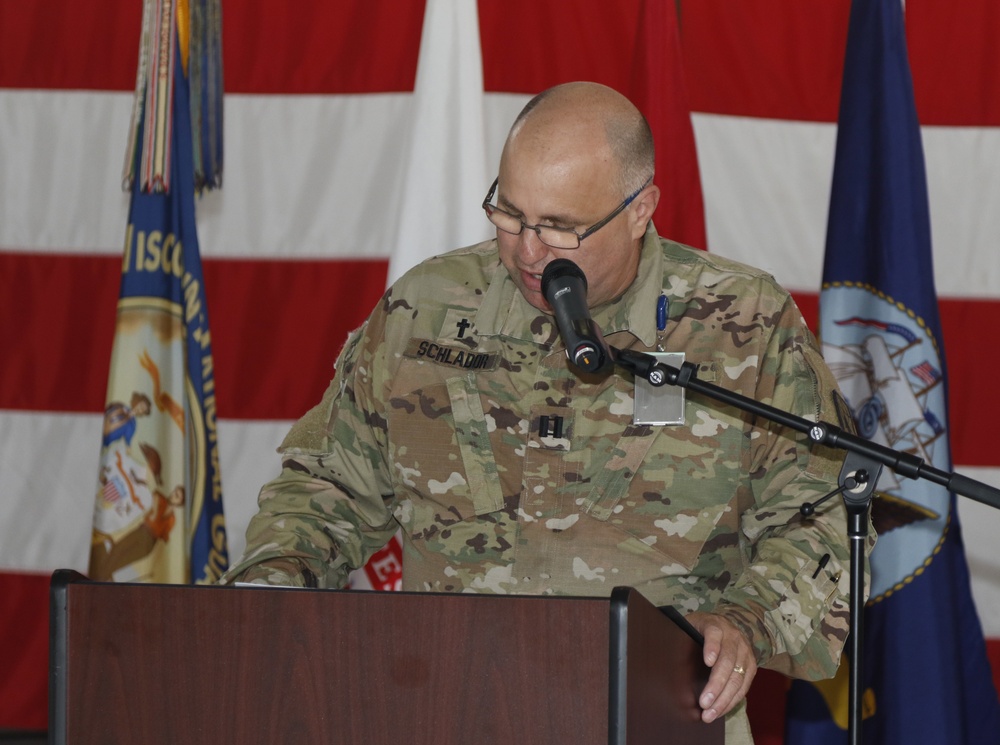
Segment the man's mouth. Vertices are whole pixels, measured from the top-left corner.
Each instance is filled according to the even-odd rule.
[[[532,289],[540,291],[542,274],[538,273],[533,273],[522,270],[521,274],[525,281],[525,285]]]

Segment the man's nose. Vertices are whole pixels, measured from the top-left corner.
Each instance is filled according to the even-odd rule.
[[[518,239],[517,249],[522,265],[529,266],[545,258],[550,251],[550,247],[543,243],[540,239],[536,230],[525,226],[517,237]]]

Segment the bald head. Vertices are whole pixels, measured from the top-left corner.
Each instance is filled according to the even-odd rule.
[[[552,153],[573,151],[596,160],[606,160],[615,183],[615,191],[623,197],[635,192],[650,180],[654,171],[654,143],[648,123],[639,110],[626,98],[612,88],[589,82],[573,82],[547,89],[530,100],[513,123],[504,148],[504,156],[514,146],[528,146]]]
[[[547,314],[552,310],[542,292],[540,279],[547,263],[567,250],[588,279],[587,303],[594,308],[621,296],[635,279],[647,230],[659,197],[659,189],[650,182],[653,172],[653,142],[645,117],[624,97],[607,87],[591,83],[572,83],[552,88],[535,97],[520,114],[511,129],[501,156],[496,191],[496,209],[521,223],[517,233],[498,227],[497,240],[501,262],[528,303]],[[558,249],[546,243],[540,229],[545,226],[576,233],[581,239],[577,249]]]

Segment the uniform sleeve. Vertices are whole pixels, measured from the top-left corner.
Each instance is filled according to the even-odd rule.
[[[745,545],[746,564],[734,584],[724,594],[715,611],[735,622],[752,640],[759,664],[791,676],[814,679],[834,676],[849,629],[849,545],[846,508],[838,495],[823,503],[810,518],[798,512],[805,502],[813,503],[836,488],[845,451],[811,444],[804,434],[764,421],[757,421],[748,451],[748,469],[755,504],[741,514],[740,539]],[[791,299],[787,297],[763,348],[755,398],[811,421],[824,421],[853,431],[850,414],[812,336]],[[868,584],[867,556],[875,542],[870,523],[865,566],[866,597]]]
[[[363,566],[369,557],[392,537],[398,526],[392,514],[393,490],[386,462],[387,434],[380,380],[385,380],[382,362],[385,301],[363,326],[350,336],[336,364],[336,373],[321,402],[295,424],[279,448],[282,460],[282,473],[260,490],[257,513],[248,524],[245,556],[220,579],[223,584],[238,581],[298,586],[343,587],[351,570]]]

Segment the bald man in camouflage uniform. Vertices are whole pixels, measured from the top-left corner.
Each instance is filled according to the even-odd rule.
[[[807,444],[802,436],[693,393],[687,396],[681,425],[653,426],[634,422],[635,382],[629,374],[585,374],[570,364],[539,280],[546,265],[555,258],[571,258],[589,280],[588,304],[608,343],[623,350],[683,352],[698,369],[698,378],[813,420],[837,421],[836,387],[797,308],[784,290],[763,272],[660,238],[650,219],[660,195],[653,178],[652,140],[645,120],[628,101],[607,87],[580,83],[556,87],[535,98],[515,122],[503,151],[491,219],[498,227],[496,239],[423,262],[394,285],[342,351],[334,379],[321,403],[296,424],[281,446],[283,473],[260,492],[259,511],[248,526],[246,554],[223,579],[337,588],[401,527],[404,551],[404,590],[606,596],[615,585],[633,586],[656,605],[676,605],[706,637],[705,660],[713,669],[700,699],[705,722],[726,715],[727,743],[751,742],[743,701],[759,664],[807,679],[834,675],[849,627],[846,515],[838,499],[807,520],[798,507],[835,489],[842,456]],[[668,299],[668,322],[659,330],[655,310],[661,294]]]

